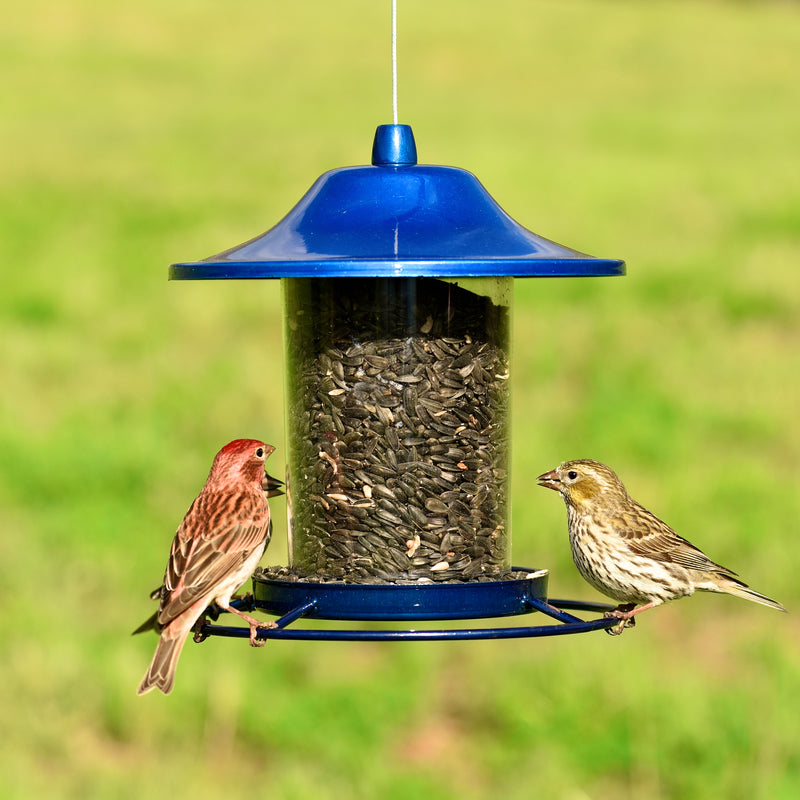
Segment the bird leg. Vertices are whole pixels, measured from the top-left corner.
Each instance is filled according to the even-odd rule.
[[[604,618],[615,618],[621,620],[618,624],[606,629],[606,632],[611,635],[620,635],[625,627],[635,627],[635,621],[634,616],[643,611],[661,604],[662,600],[654,600],[637,608],[634,603],[620,604],[616,609],[605,612]]]
[[[249,640],[251,646],[256,647],[264,646],[265,641],[257,638],[257,629],[263,629],[268,630],[278,628],[277,624],[273,621],[265,622],[257,619],[237,609],[230,605],[220,606],[228,612],[235,613],[249,624],[250,628],[250,635]]]

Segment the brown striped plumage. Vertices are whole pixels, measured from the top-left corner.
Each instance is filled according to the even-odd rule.
[[[162,586],[157,595],[160,600],[158,611],[134,633],[154,628],[160,637],[152,662],[138,690],[139,695],[156,688],[167,694],[172,690],[177,662],[187,635],[208,606],[215,602],[221,608],[237,614],[250,624],[250,643],[257,647],[265,642],[256,638],[257,629],[274,627],[274,623],[262,622],[232,607],[230,603],[233,594],[252,573],[261,558],[270,538],[270,514],[267,497],[271,493],[261,485],[265,482],[265,461],[275,448],[257,440],[239,439],[229,443],[216,455],[204,487],[187,512],[174,538]],[[278,482],[271,478],[273,491]]]
[[[730,570],[712,561],[700,550],[677,534],[666,524],[630,497],[621,481],[611,469],[597,461],[582,459],[566,462],[536,479],[540,485],[560,492],[566,502],[570,543],[574,562],[582,577],[599,591],[621,604],[609,614],[620,619],[620,623],[608,632],[619,634],[624,627],[633,625],[635,614],[670,600],[690,595],[699,590],[731,594],[785,611],[781,604],[752,590]]]

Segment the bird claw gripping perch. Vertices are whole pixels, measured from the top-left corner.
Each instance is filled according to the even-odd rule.
[[[196,622],[192,629],[193,633],[193,641],[196,643],[200,643],[204,641],[208,638],[209,634],[204,632],[204,628],[208,623],[208,618],[206,614],[203,614]],[[215,617],[214,615],[212,619],[216,620],[219,614],[218,610]]]
[[[606,628],[606,633],[613,636],[617,636],[621,634],[625,628],[630,628],[634,627],[636,623],[634,619],[630,619],[628,620],[622,620],[616,625]],[[606,613],[605,618],[616,618],[616,615]]]
[[[617,636],[621,634],[625,628],[632,628],[636,626],[636,621],[632,613],[636,604],[622,604],[615,609],[605,612],[604,618],[609,619],[619,619],[619,624],[606,628],[606,632],[610,635]]]
[[[252,647],[262,647],[267,643],[264,639],[258,637],[258,630],[272,630],[279,626],[273,621],[265,622],[257,620],[247,615],[241,615],[248,623],[250,630],[249,642]],[[196,643],[203,643],[211,634],[205,629],[209,624],[209,617],[216,621],[222,609],[216,608],[215,613],[209,612],[200,617],[193,627],[193,641]]]
[[[265,623],[263,622],[259,622],[255,625],[250,624],[250,645],[253,647],[263,647],[266,643],[265,639],[261,638],[258,638],[258,629],[267,630],[272,630],[277,628],[279,626],[273,621]]]

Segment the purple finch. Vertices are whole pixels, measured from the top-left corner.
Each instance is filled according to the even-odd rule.
[[[730,594],[785,611],[781,604],[752,590],[730,570],[712,561],[700,550],[676,533],[666,524],[630,497],[621,481],[610,468],[597,461],[582,459],[563,463],[557,468],[538,477],[537,484],[560,492],[566,502],[569,535],[573,559],[582,577],[599,591],[617,601],[621,605],[606,614],[621,621],[607,632],[619,635],[623,628],[635,624],[634,615],[670,600],[690,595],[699,590]]]
[[[188,510],[173,540],[162,587],[153,593],[160,601],[158,611],[134,633],[154,628],[160,637],[152,662],[139,687],[138,694],[143,694],[155,687],[167,694],[172,690],[177,662],[187,636],[203,613],[212,603],[243,618],[250,625],[250,643],[254,646],[264,645],[257,637],[257,628],[275,628],[275,622],[262,622],[232,607],[231,596],[254,571],[269,541],[271,530],[268,497],[278,493],[277,486],[280,482],[265,474],[265,461],[274,450],[272,446],[256,440],[240,439],[229,443],[217,453],[203,489]]]
[[[262,481],[262,488],[267,498],[283,495],[284,493],[282,489],[283,482],[266,473]],[[134,634],[149,630],[154,627],[155,615],[134,632]],[[163,584],[152,591],[149,595],[151,600],[160,600],[163,588]],[[267,544],[270,541],[268,537]]]

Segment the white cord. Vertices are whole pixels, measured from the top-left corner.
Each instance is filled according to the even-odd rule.
[[[393,119],[394,125],[398,124],[397,80],[397,0],[392,0],[392,40],[391,44],[392,50],[392,91]]]

